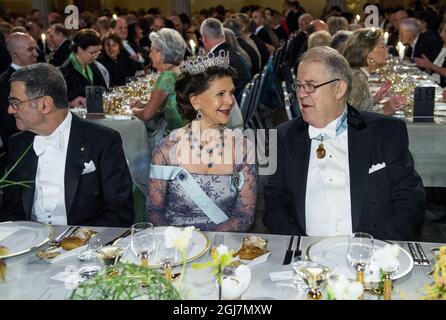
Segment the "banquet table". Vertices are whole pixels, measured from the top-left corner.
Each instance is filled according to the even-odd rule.
[[[401,118],[406,122],[409,138],[409,148],[413,156],[416,170],[422,179],[425,187],[446,187],[446,172],[444,169],[444,164],[446,160],[446,131],[446,102],[442,102],[442,88],[437,85],[430,76],[424,74],[425,80],[419,80],[418,86],[431,86],[435,87],[435,96],[434,117],[433,122],[414,122],[412,118],[406,118],[401,110],[394,115]],[[378,90],[381,84],[376,82],[369,82],[372,95]]]
[[[72,290],[67,289],[64,282],[51,279],[57,274],[69,270],[77,270],[86,264],[78,260],[75,255],[64,260],[51,264],[38,258],[34,252],[29,252],[22,255],[5,259],[7,266],[7,274],[12,280],[5,283],[0,283],[0,299],[49,300],[69,299]],[[242,296],[242,300],[300,300],[306,298],[306,294],[297,288],[293,283],[293,279],[272,282],[269,272],[292,271],[292,265],[281,265],[289,242],[290,236],[266,234],[258,234],[268,241],[268,247],[271,253],[267,261],[251,267],[252,277],[249,288]],[[185,286],[192,290],[191,298],[202,300],[216,300],[218,296],[215,284],[215,277],[211,275],[211,269],[193,269],[188,262],[185,277]],[[414,266],[411,272],[396,281],[392,296],[393,299],[419,299],[423,294],[422,287],[431,281],[427,274],[429,267]],[[224,237],[224,244],[235,251],[239,249],[244,236],[253,234],[235,233],[221,233]],[[121,228],[102,228],[94,227],[96,231],[104,237],[114,238],[126,230]],[[320,239],[311,237],[302,237],[301,247],[303,254],[309,245]],[[431,243],[421,243],[429,259],[433,258],[429,249],[439,244]],[[209,260],[208,249],[206,253],[192,262],[205,262]],[[63,226],[55,226],[54,235],[59,235],[67,227]],[[210,232],[204,232],[211,243],[216,233]],[[377,295],[366,294],[365,299],[377,300]],[[404,249],[408,250],[407,244],[403,242],[398,242]],[[172,272],[181,272],[181,266],[176,266]]]

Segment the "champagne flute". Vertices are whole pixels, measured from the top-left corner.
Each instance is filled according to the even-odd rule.
[[[148,267],[149,263],[148,258],[154,249],[155,245],[154,233],[154,229],[153,224],[147,222],[135,223],[137,224],[132,225],[131,232],[131,248],[133,252],[136,256],[140,258],[141,266]]]
[[[349,240],[348,246],[347,259],[349,263],[356,271],[356,280],[360,282],[364,287],[364,272],[367,266],[371,264],[374,251],[374,240],[372,235],[365,233],[360,232],[352,234]]]

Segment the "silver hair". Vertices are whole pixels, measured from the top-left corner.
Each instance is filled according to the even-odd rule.
[[[302,23],[302,20],[308,17],[312,18],[313,20],[313,16],[311,14],[307,13],[304,13],[300,15],[298,19],[298,23]]]
[[[26,66],[16,71],[11,75],[10,82],[17,81],[24,82],[25,86],[25,92],[29,99],[37,98],[39,97],[48,96],[52,98],[56,107],[60,109],[68,108],[67,85],[61,72],[57,68],[50,64],[44,63],[38,63]]]
[[[175,65],[180,65],[184,58],[185,53],[186,49],[186,45],[185,41],[178,31],[168,28],[163,28],[155,32],[151,32],[149,38],[150,36],[151,45],[155,48],[160,51],[163,59],[164,63]]]
[[[241,37],[241,26],[239,22],[234,18],[229,18],[225,20],[223,24],[224,27],[229,29],[233,31],[236,37]]]
[[[206,18],[202,23],[200,27],[200,34],[210,39],[225,39],[225,37],[223,28],[223,24],[217,19],[213,18]]]
[[[330,47],[337,49],[340,44],[346,42],[348,38],[352,33],[352,31],[344,30],[339,30],[332,36],[330,44]]]
[[[417,35],[420,34],[421,30],[421,24],[419,20],[414,18],[407,18],[403,20],[402,20],[400,24],[400,27],[404,27],[410,32]]]
[[[310,62],[317,63],[324,65],[329,72],[333,77],[345,81],[347,88],[346,92],[345,97],[348,97],[352,86],[352,80],[351,69],[346,59],[336,50],[327,46],[321,46],[312,48],[305,52],[300,59],[300,63],[306,62]]]

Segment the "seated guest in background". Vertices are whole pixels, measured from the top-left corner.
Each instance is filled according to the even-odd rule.
[[[47,35],[48,39],[47,40],[48,48],[53,51],[51,56],[50,63],[57,67],[61,66],[68,58],[71,52],[71,41],[69,38],[69,31],[61,24],[53,24],[48,30]]]
[[[337,16],[332,16],[327,19],[327,23],[329,30],[330,34],[333,35],[337,32],[341,30],[349,30],[349,24],[346,18],[345,17]]]
[[[417,237],[425,217],[425,196],[422,182],[414,169],[413,159],[408,147],[408,136],[405,121],[390,116],[359,111],[347,104],[348,93],[352,86],[351,70],[346,59],[335,50],[328,47],[316,47],[304,54],[298,68],[296,86],[302,117],[287,122],[278,128],[277,170],[264,188],[266,206],[264,222],[272,233],[317,236],[349,235],[353,232],[366,232],[379,239],[412,240]]]
[[[165,133],[166,135],[172,130],[184,126],[184,122],[181,117],[177,108],[175,89],[175,85],[180,69],[180,65],[183,59],[186,48],[185,42],[181,35],[176,30],[165,28],[150,34],[151,46],[150,57],[154,68],[161,73],[155,84],[148,103],[142,103],[139,98],[131,101],[130,106],[135,116],[142,120],[148,120],[158,116],[163,116],[167,125]]]
[[[313,18],[309,13],[304,13],[299,16],[298,23],[299,29],[295,32],[295,36],[290,40],[288,52],[287,60],[290,66],[296,65],[298,57],[301,52],[304,45],[307,46],[307,40],[308,38],[307,31]]]
[[[69,57],[69,58],[60,68],[67,85],[69,103],[70,107],[86,107],[86,86],[101,86],[105,88],[107,87],[104,77],[99,69],[94,62],[101,52],[101,40],[97,32],[92,29],[84,29],[77,32],[73,38],[73,43],[71,47],[72,52]]]
[[[241,38],[245,41],[258,52],[260,59],[260,70],[265,66],[268,61],[270,54],[268,49],[263,41],[254,34],[252,33],[251,28],[251,20],[248,15],[241,13],[237,13],[230,16],[236,20],[240,24],[241,32]]]
[[[95,29],[97,30],[101,37],[109,33],[110,33],[110,19],[106,16],[102,16],[98,18],[96,22]]]
[[[186,63],[176,85],[178,105],[184,118],[191,122],[184,127],[174,131],[159,144],[153,154],[146,211],[148,220],[156,225],[188,226],[193,225],[201,230],[224,231],[248,231],[253,223],[256,203],[256,171],[253,145],[243,138],[241,131],[238,137],[244,140],[236,140],[237,134],[224,126],[228,122],[230,111],[235,102],[233,79],[234,73],[228,66],[228,61],[219,64],[216,59],[207,58],[201,63]]]
[[[144,64],[146,61],[143,56],[143,55],[136,46],[128,41],[128,26],[126,20],[122,18],[115,19],[110,22],[110,26],[113,32],[117,33],[121,39],[126,53],[128,54],[130,58],[136,61]]]
[[[444,21],[440,26],[440,36],[442,40],[443,44],[441,50],[433,62],[427,56],[423,54],[420,58],[414,58],[415,62],[418,67],[422,67],[433,73],[431,74],[439,85],[446,88],[446,24]]]
[[[419,20],[412,18],[406,18],[400,23],[399,30],[399,34],[400,40],[404,45],[408,46],[405,55],[408,58],[413,62],[415,58],[419,58],[424,55],[431,61],[435,60],[436,57],[441,50],[442,44],[437,37],[432,36],[428,34],[421,34],[421,28]]]
[[[30,35],[23,33],[12,33],[7,39],[7,43],[6,43],[8,51],[12,59],[12,61],[7,70],[0,75],[0,136],[2,140],[4,150],[8,153],[8,140],[10,136],[18,131],[14,117],[8,113],[9,104],[8,100],[10,89],[10,78],[13,73],[23,67],[36,63],[38,55],[38,49],[36,41]],[[0,168],[0,177],[2,174],[4,168]]]
[[[202,41],[206,55],[211,53],[218,55],[222,49],[225,53],[229,53],[230,60],[230,64],[235,70],[237,74],[236,78],[234,79],[235,91],[235,95],[236,99],[241,99],[240,94],[245,85],[251,80],[251,74],[246,70],[240,57],[230,46],[226,41],[222,23],[218,20],[214,18],[208,18],[201,23],[200,32],[202,37]]]
[[[236,38],[240,46],[248,55],[251,62],[251,69],[253,75],[259,73],[261,67],[260,54],[254,42],[247,36],[243,36],[240,23],[234,18],[228,18],[223,22],[224,27],[229,29],[233,31]],[[251,45],[249,44],[251,41]]]
[[[309,37],[308,40],[308,49],[309,49],[320,46],[329,46],[331,41],[331,36],[329,32],[324,30],[323,30],[312,33]]]
[[[330,43],[330,47],[334,48],[336,50],[340,53],[343,54],[348,37],[350,36],[352,32],[347,30],[340,30],[334,34],[331,39]]]
[[[231,29],[227,28],[224,28],[224,31],[226,42],[230,45],[231,49],[235,51],[239,56],[245,69],[245,72],[247,72],[251,73],[252,65],[251,61],[248,54],[241,48],[236,38],[234,33]]]
[[[391,80],[384,83],[372,98],[368,81],[369,75],[379,67],[385,65],[387,60],[387,49],[384,43],[382,29],[373,29],[364,28],[354,31],[348,38],[344,51],[344,56],[349,63],[352,70],[352,83],[353,83],[348,101],[352,106],[360,110],[382,112],[386,114],[392,115],[398,110],[404,108],[406,104],[406,97],[399,95],[393,95],[381,106],[378,104],[387,94],[392,85]]]
[[[130,59],[128,55],[122,53],[123,49],[121,40],[117,34],[113,33],[108,33],[102,39],[102,43],[103,51],[98,58],[98,60],[108,71],[110,75],[111,86],[122,86],[126,84],[126,78],[130,77],[134,77],[137,71],[143,70],[143,66],[140,62]]]
[[[0,220],[29,220],[58,225],[75,225],[129,227],[133,222],[132,182],[122,147],[122,143],[119,133],[111,129],[79,118],[69,112],[67,96],[67,87],[60,71],[50,64],[39,63],[19,69],[11,77],[11,87],[8,112],[16,118],[17,127],[22,131],[10,138],[10,153],[8,157],[8,168],[12,167],[23,153],[27,153],[10,175],[11,181],[31,181],[28,187],[12,186],[4,188],[4,213]]]

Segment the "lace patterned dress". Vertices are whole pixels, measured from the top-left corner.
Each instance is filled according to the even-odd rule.
[[[256,180],[257,174],[255,164],[248,164],[247,159],[252,159],[255,151],[252,143],[248,142],[246,150],[243,154],[243,163],[234,165],[234,172],[243,174],[244,180],[243,185],[236,186],[232,174],[224,174],[220,175],[191,173],[192,176],[209,198],[227,215],[229,219],[217,225],[201,210],[183,189],[177,180],[166,181],[155,179],[149,179],[148,197],[146,207],[147,220],[151,222],[156,226],[193,226],[204,231],[226,231],[239,232],[248,231],[253,223],[256,204]],[[177,130],[174,130],[171,134],[161,141],[154,151],[152,158],[152,165],[179,166],[175,157],[170,158],[169,154],[176,154],[177,141],[176,136]]]

